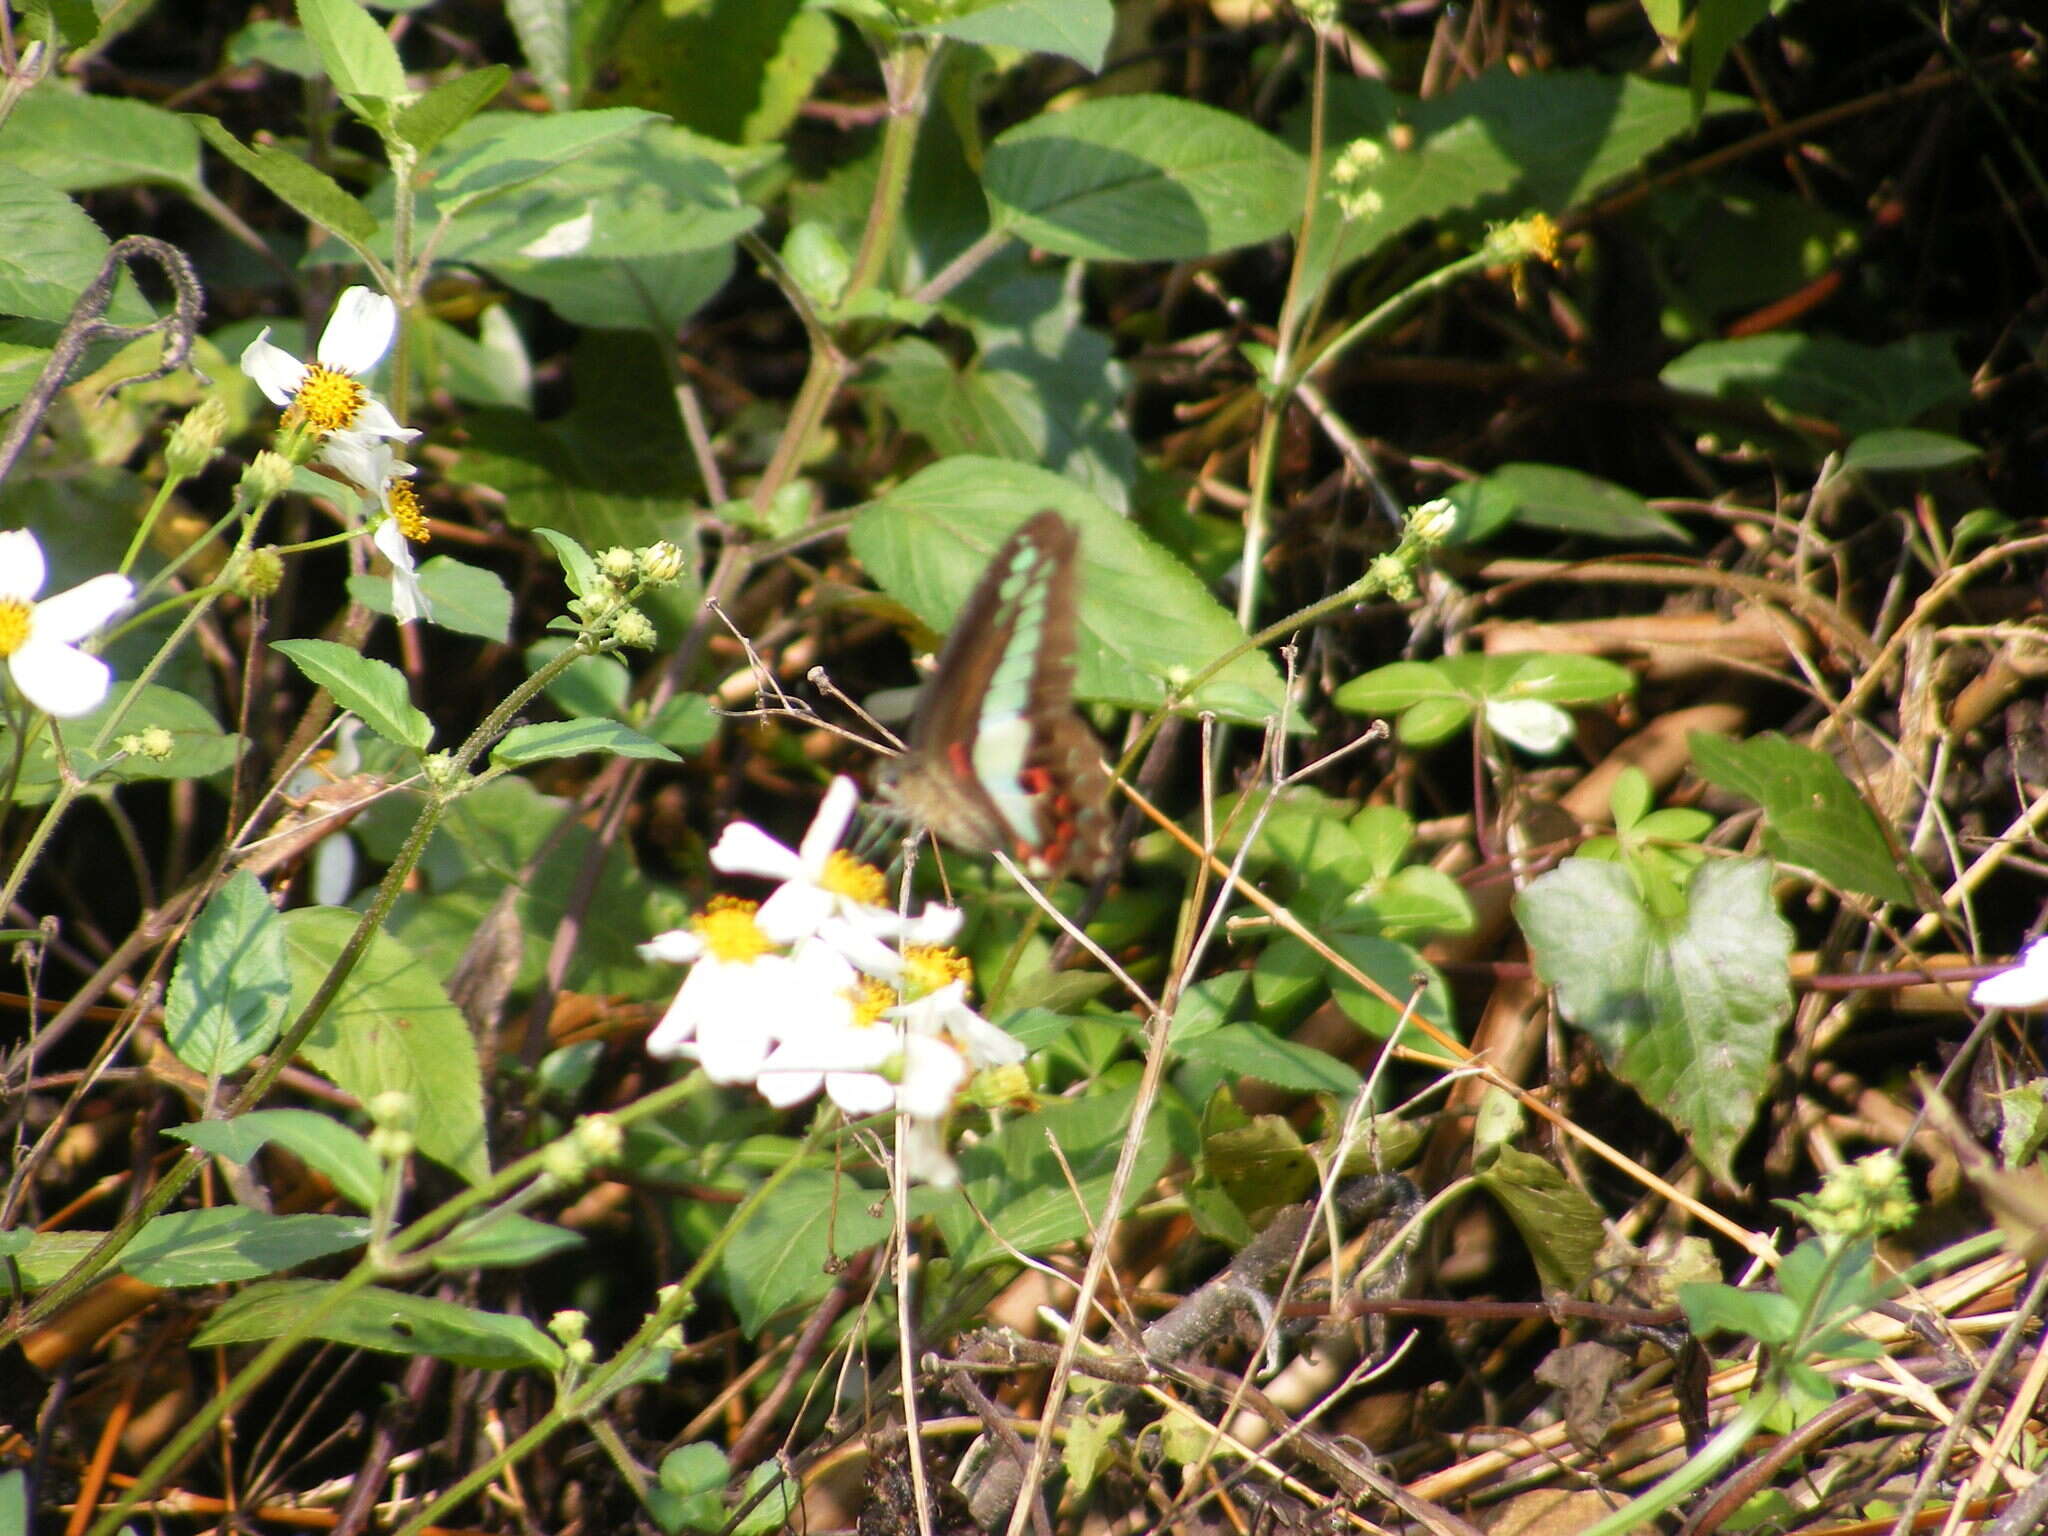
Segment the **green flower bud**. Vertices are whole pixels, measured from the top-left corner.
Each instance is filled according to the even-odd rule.
[[[623,1150],[624,1138],[623,1131],[616,1119],[609,1115],[600,1113],[580,1117],[573,1127],[572,1138],[593,1163],[603,1164],[615,1161]]]
[[[182,479],[198,474],[218,451],[227,423],[227,410],[220,397],[210,396],[185,415],[169,434],[165,452],[166,465],[172,475]]]
[[[684,568],[685,558],[681,549],[670,541],[662,540],[648,546],[640,552],[640,575],[649,585],[664,586],[672,584],[680,578]]]
[[[267,546],[247,551],[235,560],[226,575],[227,582],[239,595],[254,600],[265,599],[275,594],[282,584],[284,565],[282,557],[274,547]]]
[[[176,741],[170,730],[160,726],[151,726],[140,733],[138,751],[141,756],[156,762],[167,760],[175,748]]]
[[[283,456],[270,450],[262,450],[253,457],[242,475],[240,485],[242,493],[252,502],[265,504],[283,494],[292,481],[295,466]]]
[[[623,547],[615,546],[605,550],[598,556],[597,565],[604,578],[616,586],[623,588],[631,584],[638,571],[638,559],[632,551]]]
[[[627,607],[617,614],[613,621],[612,632],[622,645],[642,649],[653,649],[658,641],[658,634],[654,625],[637,609]]]
[[[565,1346],[571,1345],[584,1339],[588,1321],[587,1314],[577,1309],[564,1309],[553,1314],[546,1325],[549,1332],[557,1341]]]

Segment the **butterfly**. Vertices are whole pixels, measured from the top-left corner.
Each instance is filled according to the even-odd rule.
[[[1096,737],[1072,708],[1079,537],[1072,523],[1048,509],[1030,518],[998,548],[956,619],[912,722],[906,753],[884,771],[883,793],[922,826],[963,850],[1012,853],[1036,874],[1091,876],[1107,854],[1108,786]]]

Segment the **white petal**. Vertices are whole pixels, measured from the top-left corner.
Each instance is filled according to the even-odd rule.
[[[935,1118],[943,1115],[950,1106],[954,1095],[968,1075],[966,1062],[957,1052],[940,1040],[914,1035],[904,1041],[904,1063],[903,1078],[897,1089],[897,1106],[913,1116]]]
[[[33,600],[40,591],[47,577],[45,559],[35,533],[23,529],[0,532],[0,598]]]
[[[1012,1065],[1023,1061],[1029,1053],[1023,1043],[998,1026],[982,1018],[971,1010],[963,1009],[951,1022],[949,1030],[965,1048],[970,1063],[979,1068]]]
[[[696,961],[704,954],[704,940],[694,929],[672,929],[659,934],[637,946],[637,952],[644,959],[686,964]]]
[[[964,914],[961,909],[937,903],[928,904],[903,931],[902,940],[907,944],[942,946],[949,944],[958,933],[964,922]]]
[[[408,441],[421,435],[419,429],[403,427],[386,406],[373,396],[366,396],[360,405],[348,430],[377,437]]]
[[[753,1083],[770,1053],[772,1043],[769,1033],[756,1021],[727,1013],[721,1017],[704,1019],[700,1024],[697,1037],[699,1059],[711,1081],[724,1084]]]
[[[765,900],[757,911],[756,919],[762,930],[774,941],[787,944],[812,936],[830,915],[835,905],[835,898],[821,887],[800,879],[794,879],[781,886]]]
[[[847,921],[835,918],[819,923],[816,935],[819,943],[838,953],[864,973],[893,983],[901,979],[903,968],[901,957],[878,938]]]
[[[1536,756],[1553,755],[1572,739],[1574,728],[1572,717],[1558,706],[1542,700],[1509,700],[1487,705],[1485,716],[1486,723],[1495,734]]]
[[[761,1068],[754,1078],[755,1089],[774,1106],[787,1108],[817,1095],[824,1082],[823,1074],[812,1070],[778,1065],[784,1050],[778,1049]]]
[[[353,837],[343,831],[324,838],[316,845],[312,860],[312,899],[317,905],[341,907],[355,888],[358,865]]]
[[[92,578],[79,585],[36,604],[31,621],[32,639],[67,643],[81,639],[100,628],[131,600],[134,586],[125,576],[107,574]]]
[[[401,471],[388,442],[353,431],[339,431],[329,434],[322,444],[318,456],[319,460],[343,474],[373,507],[382,506],[386,482]],[[411,466],[403,466],[404,472],[410,472]]]
[[[389,348],[395,334],[398,311],[390,298],[363,286],[352,286],[341,294],[321,338],[317,352],[318,360],[325,366],[359,378],[373,368]]]
[[[863,1072],[853,1073],[829,1073],[825,1080],[826,1092],[848,1116],[862,1117],[881,1113],[895,1107],[895,1087],[877,1074]]]
[[[709,855],[713,867],[723,873],[749,875],[784,881],[793,879],[802,873],[802,866],[796,853],[751,823],[740,821],[726,827]]]
[[[842,995],[860,979],[853,966],[836,947],[815,939],[808,939],[798,945],[792,956],[792,962],[806,987],[816,993],[836,1001],[844,1009],[844,1017],[851,1019],[851,1006]]]
[[[391,564],[392,599],[393,615],[399,623],[408,623],[418,619],[431,617],[431,605],[417,580],[412,549],[395,519],[388,518],[372,533],[373,542]]]
[[[2027,945],[2012,968],[1999,972],[1977,983],[1971,992],[1971,1001],[1984,1006],[2017,1009],[2038,1008],[2048,1003],[2048,939],[2038,939]]]
[[[106,698],[112,670],[101,660],[64,643],[32,637],[8,659],[9,670],[23,695],[35,706],[55,718],[71,718],[89,713]]]
[[[936,1187],[951,1187],[959,1182],[959,1169],[945,1149],[941,1123],[934,1119],[913,1118],[907,1122],[897,1150],[910,1180],[930,1184]]]
[[[240,360],[241,369],[273,404],[282,407],[291,403],[304,377],[305,363],[267,340],[271,330],[266,326],[245,349]]]
[[[655,1028],[647,1037],[646,1046],[649,1055],[662,1059],[673,1059],[686,1053],[695,1031],[694,1015],[680,989]]]
[[[830,855],[839,845],[858,803],[858,790],[851,778],[841,775],[834,778],[802,840],[799,853],[803,868],[815,876],[822,873]]]

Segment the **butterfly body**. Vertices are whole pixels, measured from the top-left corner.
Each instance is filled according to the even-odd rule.
[[[1073,709],[1078,534],[1061,515],[1047,510],[1031,518],[998,549],[958,615],[914,719],[906,753],[886,776],[884,790],[909,815],[944,840],[969,851],[1011,853],[1037,872],[1089,874],[1107,853],[1107,783],[1095,737]]]

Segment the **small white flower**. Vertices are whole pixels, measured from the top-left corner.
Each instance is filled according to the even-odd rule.
[[[358,381],[382,359],[396,334],[397,310],[390,298],[358,285],[343,292],[321,337],[313,364],[304,362],[268,341],[268,326],[243,352],[240,366],[272,403],[295,413],[332,442],[338,434],[367,439],[394,438],[407,441],[419,433],[404,426]]]
[[[890,1016],[901,1020],[915,1034],[951,1039],[974,1069],[981,1070],[1022,1062],[1029,1053],[1023,1043],[967,1005],[965,980],[955,980],[926,995],[888,1010]]]
[[[942,1122],[937,1119],[914,1117],[904,1121],[897,1151],[904,1164],[908,1179],[942,1188],[954,1187],[959,1181],[959,1169],[945,1147]]]
[[[823,1091],[849,1116],[867,1116],[895,1109],[926,1116],[943,1115],[968,1072],[965,1062],[951,1044],[934,1036],[907,1034],[890,1015],[895,992],[883,982],[861,982],[847,962],[829,943],[813,942],[800,946],[795,957],[822,978],[838,974],[838,994],[847,1001],[844,1012],[817,1010],[808,1016],[812,1026],[787,1033],[759,1071],[755,1086],[770,1102],[787,1107]]]
[[[695,1057],[715,1083],[754,1083],[777,1041],[788,1033],[831,1027],[828,1021],[851,1009],[842,990],[832,985],[838,974],[785,956],[758,925],[754,904],[720,897],[686,929],[670,930],[639,946],[642,957],[692,966],[661,1021],[648,1037],[647,1050],[656,1058]]]
[[[103,625],[132,598],[133,587],[127,578],[112,574],[97,576],[60,594],[36,602],[48,572],[38,539],[28,530],[0,531],[0,652],[15,685],[31,704],[55,718],[72,718],[89,713],[106,698],[112,673],[106,663],[75,645]]]
[[[352,438],[341,445],[332,440],[322,448],[321,459],[347,476],[362,498],[367,515],[376,520],[371,541],[391,566],[393,617],[402,624],[432,617],[432,606],[418,580],[412,543],[426,541],[427,522],[409,482],[417,467],[400,460],[387,440]]]
[[[2048,937],[2033,941],[2023,950],[2014,965],[1978,982],[1972,989],[1971,1000],[1979,1005],[2009,1009],[2037,1009],[2048,1005]]]
[[[1537,756],[1553,755],[1573,738],[1574,723],[1569,713],[1547,701],[1523,699],[1489,703],[1486,708],[1485,722],[1495,734]]]
[[[838,848],[857,806],[858,790],[851,779],[839,775],[832,782],[798,848],[793,850],[757,827],[744,821],[729,824],[710,853],[711,864],[723,873],[748,875],[782,882],[760,907],[759,919],[764,930],[781,942],[793,943],[816,934],[827,921],[835,919],[875,938],[898,938],[937,930],[949,921],[956,931],[960,915],[948,908],[932,908],[907,923],[884,905],[888,887],[880,871]]]

